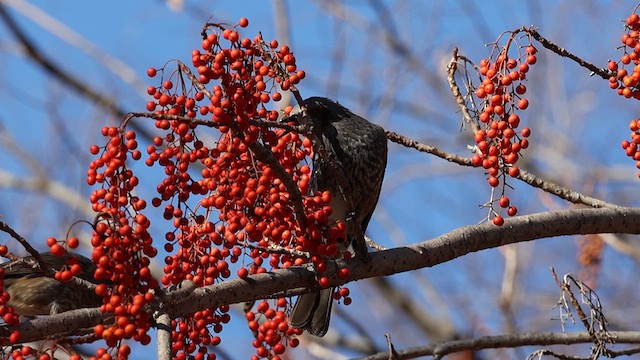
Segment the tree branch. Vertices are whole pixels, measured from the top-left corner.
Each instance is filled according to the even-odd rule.
[[[366,262],[355,259],[347,261],[337,261],[337,266],[349,268],[350,276],[346,279],[339,279],[330,268],[327,274],[330,280],[329,286],[336,286],[360,279],[391,275],[399,273],[437,265],[470,253],[514,243],[564,235],[603,233],[640,233],[640,208],[619,208],[596,209],[586,208],[555,211],[515,217],[506,220],[502,228],[489,223],[462,227],[433,239],[404,247],[395,248],[370,254]],[[253,275],[244,280],[236,279],[194,290],[192,297],[177,308],[167,310],[172,316],[187,315],[200,309],[260,299],[272,293],[289,291],[290,296],[318,289],[314,270],[304,267],[292,267],[261,274]]]
[[[403,247],[372,253],[366,261],[355,259],[348,261],[337,261],[337,266],[349,268],[350,278],[341,279],[335,275],[335,268],[328,271],[330,281],[329,286],[335,286],[362,279],[389,275],[437,265],[473,252],[498,247],[508,244],[564,235],[603,233],[619,233],[640,234],[640,208],[628,208],[619,207],[596,209],[589,208],[555,211],[516,217],[507,219],[502,227],[487,223],[462,227],[431,240]],[[202,309],[266,298],[275,292],[285,292],[289,295],[299,294],[317,289],[316,273],[309,267],[291,267],[261,274],[252,275],[245,279],[235,279],[196,289],[188,299],[177,304],[167,304],[167,312],[172,318],[193,313]],[[95,326],[106,317],[97,309],[80,309],[44,318],[40,318],[24,322],[16,327],[0,326],[0,336],[8,336],[12,330],[20,330],[22,341],[32,341],[50,337],[85,327]]]
[[[486,336],[473,339],[456,340],[432,344],[426,346],[409,348],[402,350],[396,350],[398,355],[395,359],[410,359],[422,356],[434,356],[434,359],[439,359],[445,355],[465,350],[475,350],[526,346],[567,345],[582,343],[588,343],[592,341],[591,336],[588,332],[577,332],[573,333],[524,333],[508,335]],[[611,343],[640,343],[640,332],[634,331],[613,331],[609,333],[607,341]],[[358,359],[360,360],[389,360],[389,353],[385,351],[369,356]]]
[[[540,178],[538,176],[521,169],[518,179],[532,186],[557,196],[563,199],[576,204],[583,204],[594,208],[609,207],[617,207],[617,205],[579,193],[573,190]],[[464,166],[476,167],[470,159],[457,154],[449,153],[432,146],[420,143],[417,141],[391,131],[386,131],[387,138],[391,141],[397,143],[406,147],[413,148],[419,151],[431,154],[453,163]]]

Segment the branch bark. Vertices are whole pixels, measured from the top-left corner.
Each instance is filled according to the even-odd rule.
[[[437,265],[470,253],[514,243],[565,235],[604,233],[617,233],[640,234],[640,208],[617,207],[596,209],[591,208],[563,210],[540,213],[507,219],[502,227],[487,223],[462,227],[436,238],[412,245],[371,253],[366,260],[337,261],[337,266],[349,268],[350,278],[341,279],[334,275],[330,276],[330,286],[335,286],[362,279],[389,275]],[[193,313],[202,309],[266,298],[275,293],[285,296],[291,296],[318,289],[315,271],[305,267],[291,267],[261,274],[252,275],[245,279],[233,279],[209,286],[195,289],[187,299],[175,304],[171,301],[165,310],[172,318]],[[21,341],[34,341],[98,324],[106,317],[96,309],[81,309],[43,318],[27,321],[15,327],[0,327],[0,336],[8,336],[12,330],[21,330]],[[335,273],[334,269],[329,269],[327,275]]]
[[[490,336],[481,337],[473,339],[456,340],[432,344],[426,346],[409,348],[402,350],[396,350],[397,357],[394,359],[412,359],[421,356],[432,356],[436,359],[440,359],[445,355],[465,350],[475,350],[527,346],[541,346],[562,344],[567,345],[582,343],[588,343],[592,341],[591,335],[587,332],[576,332],[574,333],[524,333],[508,335]],[[620,343],[635,344],[640,343],[640,332],[634,331],[614,331],[609,333],[607,340],[612,343]],[[376,354],[358,359],[359,360],[385,360],[389,359],[389,352],[381,352]]]

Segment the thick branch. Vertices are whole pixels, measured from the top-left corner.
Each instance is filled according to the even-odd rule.
[[[338,266],[348,268],[351,276],[346,279],[330,276],[330,286],[340,285],[353,281],[372,277],[385,276],[437,265],[473,252],[498,247],[508,244],[564,235],[603,233],[619,233],[640,234],[640,209],[619,207],[596,209],[589,208],[565,210],[541,213],[507,219],[502,227],[488,224],[465,226],[433,239],[412,245],[371,253],[366,261],[355,259],[346,262],[338,260]],[[191,314],[198,310],[265,298],[279,292],[288,295],[300,294],[317,288],[316,274],[312,269],[304,267],[293,267],[265,273],[252,275],[245,279],[234,279],[194,290],[192,296],[176,305],[169,304],[167,313],[172,317]],[[12,330],[20,330],[22,341],[31,341],[49,337],[97,324],[106,317],[97,309],[81,309],[27,321],[15,327],[0,327],[0,336],[8,336]],[[331,268],[327,274],[334,274]]]
[[[171,335],[172,331],[171,324],[171,319],[167,313],[163,313],[158,315],[156,319],[156,325],[158,329],[157,338],[157,360],[171,360]]]
[[[504,226],[498,227],[492,224],[465,226],[431,240],[409,246],[396,248],[369,254],[367,261],[351,260],[347,262],[338,261],[338,266],[348,268],[350,272],[349,279],[340,279],[336,276],[330,276],[330,285],[335,286],[356,280],[399,273],[437,265],[470,253],[514,243],[556,236],[567,235],[601,233],[640,233],[640,208],[608,208],[598,209],[584,208],[541,213],[507,219]],[[260,299],[277,292],[286,292],[290,295],[300,294],[318,287],[314,272],[307,268],[293,267],[262,274],[252,275],[245,280],[235,279],[195,290],[191,299],[180,304],[180,308],[169,310],[172,315],[186,315],[204,308]]]
[[[473,350],[527,346],[568,345],[582,343],[588,343],[592,341],[591,336],[588,332],[576,332],[574,333],[525,333],[508,335],[488,336],[471,339],[448,341],[429,345],[421,347],[415,347],[402,350],[396,350],[398,356],[394,359],[412,359],[421,356],[433,356],[438,359],[445,355],[465,350]],[[609,333],[607,341],[613,343],[640,343],[640,332],[632,331],[614,331]],[[382,352],[359,359],[361,360],[385,360],[389,359],[389,352]]]
[[[109,314],[102,314],[98,308],[82,309],[74,310],[47,317],[38,318],[23,322],[14,327],[0,326],[0,337],[7,338],[14,329],[20,331],[20,342],[29,342],[53,337],[59,334],[77,333],[79,329],[92,327],[102,322]]]

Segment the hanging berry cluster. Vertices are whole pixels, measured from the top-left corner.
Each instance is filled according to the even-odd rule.
[[[516,164],[520,156],[521,150],[527,148],[529,144],[527,138],[531,132],[529,128],[518,130],[521,121],[518,112],[527,109],[529,105],[528,99],[524,97],[527,89],[523,83],[531,65],[536,64],[536,49],[531,43],[531,38],[526,35],[527,45],[521,45],[517,44],[515,37],[518,32],[511,32],[505,45],[494,44],[493,54],[489,58],[481,60],[479,69],[481,80],[480,85],[475,88],[475,94],[481,101],[481,105],[477,115],[479,130],[474,134],[478,152],[473,156],[472,161],[475,166],[481,166],[488,171],[488,184],[494,189],[502,185],[501,195],[498,201],[499,209],[495,209],[495,197],[492,189],[492,198],[488,205],[490,209],[489,217],[498,226],[503,225],[502,209],[506,209],[506,213],[510,216],[514,216],[517,212],[516,207],[511,205],[508,197],[504,196],[507,176],[516,177],[520,174]]]
[[[147,148],[146,165],[163,169],[164,178],[157,186],[157,195],[151,202],[171,225],[165,235],[164,249],[170,254],[165,258],[164,275],[159,282],[166,287],[189,280],[200,286],[210,285],[230,277],[234,268],[240,278],[274,269],[311,262],[322,272],[326,271],[328,258],[350,256],[340,252],[336,242],[344,238],[345,224],[328,225],[331,196],[327,191],[308,195],[311,170],[307,162],[312,152],[312,140],[297,132],[292,126],[276,123],[279,113],[270,102],[282,99],[281,91],[295,90],[295,85],[306,75],[297,68],[295,57],[287,45],[280,46],[276,40],[265,42],[260,34],[253,38],[242,38],[238,30],[249,25],[244,17],[235,25],[205,24],[201,46],[191,53],[194,72],[178,61],[177,68],[148,68],[147,76],[160,79],[158,86],[148,86],[147,93],[154,98],[146,104],[149,113],[134,115],[155,119],[155,127],[161,132]],[[125,128],[134,116],[128,116],[120,128],[107,128],[102,132],[110,139],[106,147],[92,146],[92,153],[103,155],[90,167],[88,183],[102,186],[91,195],[95,210],[110,215],[99,225],[94,238],[94,258],[104,276],[130,288],[134,278],[149,285],[135,293],[116,293],[114,289],[100,288],[107,297],[105,311],[121,310],[128,323],[138,324],[130,309],[135,304],[143,307],[151,299],[146,291],[154,285],[148,271],[148,257],[155,255],[148,232],[149,221],[141,212],[147,205],[131,193],[139,181],[125,165],[125,160],[140,160],[142,156],[135,141],[135,133]],[[219,333],[230,320],[228,305],[173,319],[172,350],[174,358],[216,358],[207,348],[220,343]],[[273,308],[266,301],[247,313],[248,324],[255,336],[256,357],[278,358],[287,346],[295,346],[301,330],[289,328],[285,315],[290,306],[288,298],[279,298]],[[348,289],[335,295],[349,303]],[[323,276],[318,281],[323,286],[328,286],[328,278]],[[133,336],[137,340],[147,334],[138,330]],[[348,276],[346,269],[340,269],[339,276]]]
[[[141,158],[135,132],[126,130],[122,127],[104,127],[101,134],[109,140],[103,148],[96,145],[91,146],[90,152],[99,157],[91,162],[87,174],[87,184],[100,186],[90,196],[93,210],[99,214],[91,241],[93,248],[92,259],[97,266],[94,276],[97,281],[106,281],[96,286],[96,293],[105,298],[101,308],[102,312],[115,314],[116,320],[113,325],[97,325],[94,330],[96,336],[104,339],[109,348],[116,349],[118,354],[129,353],[129,347],[122,341],[126,339],[132,339],[146,345],[151,340],[147,332],[150,327],[151,315],[142,309],[154,300],[153,290],[157,290],[159,284],[152,276],[149,268],[150,258],[155,256],[157,252],[149,232],[150,220],[142,212],[147,206],[146,201],[133,194],[139,182],[138,178],[125,163],[130,160],[137,160]],[[107,349],[100,348],[99,353],[109,355]],[[52,253],[55,247],[60,245],[51,243]],[[115,286],[106,286],[112,282]]]
[[[0,316],[6,325],[14,326],[19,323],[19,315],[15,313],[15,310],[10,306],[8,304],[10,297],[9,293],[4,290],[4,283],[5,269],[0,267]],[[20,334],[18,330],[14,330],[10,335],[9,340],[11,343],[15,343],[19,341]],[[8,248],[4,245],[0,245],[0,256],[4,256],[8,254]]]
[[[640,100],[640,17],[635,11],[626,20],[625,28],[627,32],[621,36],[623,54],[618,62],[614,61],[609,61],[608,68],[616,73],[609,78],[609,84],[611,88],[616,90],[619,95],[629,98]],[[626,155],[632,158],[636,163],[636,167],[640,169],[640,119],[635,119],[630,121],[629,127],[631,131],[631,140],[622,140],[622,147],[625,151]],[[640,170],[638,175],[640,178]]]

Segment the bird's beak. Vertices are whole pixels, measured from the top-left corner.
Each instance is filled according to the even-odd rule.
[[[296,125],[300,125],[301,124],[302,114],[301,109],[299,105],[297,105],[293,107],[294,108],[290,111],[289,115],[283,117],[278,120],[278,122],[283,123],[292,123]]]

